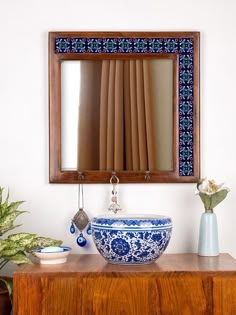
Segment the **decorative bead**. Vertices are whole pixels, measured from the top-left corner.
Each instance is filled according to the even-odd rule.
[[[70,228],[70,233],[73,234],[75,233],[75,228],[73,223],[72,221]]]
[[[92,232],[91,227],[91,223],[89,223],[86,231],[88,235],[91,235]]]
[[[77,239],[77,243],[80,247],[84,247],[87,243],[87,240],[84,238],[82,233],[80,233],[79,237]]]
[[[117,197],[113,196],[111,199],[111,201],[116,203],[117,201]]]

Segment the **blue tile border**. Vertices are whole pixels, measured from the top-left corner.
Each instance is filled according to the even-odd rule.
[[[63,37],[57,37],[55,40],[55,53],[97,54],[101,53],[105,54],[122,53],[127,54],[131,53],[156,54],[179,54],[179,62],[178,66],[179,70],[179,88],[178,92],[179,104],[179,176],[194,176],[194,159],[193,155],[194,137],[194,121],[193,121],[194,105],[194,42],[192,38],[122,38],[117,37],[101,38],[91,37],[87,38],[77,37],[71,37],[67,38]]]

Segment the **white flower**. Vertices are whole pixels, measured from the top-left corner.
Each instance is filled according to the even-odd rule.
[[[224,183],[217,184],[215,181],[216,180],[209,180],[206,178],[205,178],[200,181],[198,186],[197,187],[199,192],[206,193],[204,194],[211,195],[221,190],[222,189],[227,189],[229,192],[229,189],[225,187],[223,187]]]
[[[209,180],[206,178],[202,178],[197,184],[197,190],[195,193],[199,195],[203,203],[206,210],[213,210],[213,208],[219,204],[219,203],[225,199],[229,190],[226,186],[225,188],[223,183],[218,184],[213,180]]]

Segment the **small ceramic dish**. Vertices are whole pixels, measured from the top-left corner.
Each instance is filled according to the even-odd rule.
[[[69,254],[70,254],[71,250],[71,248],[66,246],[63,246],[59,247],[49,247],[41,249],[37,249],[32,252],[32,254],[36,256],[40,260],[40,264],[61,264],[66,262]]]

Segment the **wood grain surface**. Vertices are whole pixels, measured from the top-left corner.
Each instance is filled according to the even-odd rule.
[[[236,261],[226,253],[216,257],[200,257],[195,254],[165,254],[155,263],[149,265],[135,266],[122,266],[107,264],[100,255],[70,255],[67,263],[59,265],[42,265],[36,264],[20,266],[14,274],[14,315],[77,315],[151,315],[162,314],[187,315],[236,314]]]

